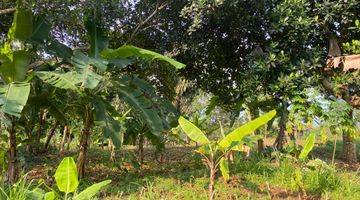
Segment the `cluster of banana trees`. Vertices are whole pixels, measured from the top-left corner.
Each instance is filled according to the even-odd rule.
[[[8,183],[14,183],[18,176],[18,169],[17,146],[25,132],[26,137],[20,141],[27,144],[29,151],[38,152],[42,150],[40,140],[45,134],[45,124],[51,124],[45,145],[45,150],[59,126],[63,129],[64,138],[68,137],[71,122],[80,121],[81,128],[77,167],[79,177],[82,178],[85,174],[86,159],[92,130],[96,127],[102,130],[103,137],[110,139],[117,148],[122,144],[124,135],[120,132],[122,115],[110,102],[114,96],[120,97],[124,103],[128,104],[138,117],[146,131],[153,136],[159,136],[176,122],[178,114],[170,102],[160,96],[150,83],[123,69],[137,62],[148,62],[155,60],[166,62],[174,68],[182,68],[186,65],[154,52],[129,45],[125,45],[115,49],[108,48],[108,40],[104,29],[94,16],[87,17],[84,23],[86,28],[90,46],[87,51],[72,49],[53,38],[50,33],[51,25],[44,16],[35,15],[24,5],[19,1],[15,12],[12,26],[8,33],[6,41],[1,45],[0,54],[0,104],[1,130],[8,142],[7,151],[7,171],[6,175]]]

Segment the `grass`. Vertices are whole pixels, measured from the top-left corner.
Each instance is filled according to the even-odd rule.
[[[145,162],[139,167],[136,161],[136,150],[132,147],[119,150],[116,155],[116,161],[111,163],[109,151],[93,147],[89,153],[87,177],[81,181],[80,190],[94,183],[107,179],[112,179],[112,184],[100,193],[100,199],[112,200],[119,199],[199,199],[207,199],[208,171],[202,164],[200,158],[192,153],[192,147],[175,147],[166,148],[165,160],[162,164],[156,161],[153,149],[146,149]],[[231,180],[227,183],[219,177],[215,187],[217,199],[297,199],[301,198],[306,199],[357,199],[360,195],[360,182],[358,166],[347,167],[337,160],[338,165],[336,169],[328,165],[313,167],[307,167],[295,160],[286,156],[277,159],[255,156],[245,159],[238,156],[236,162],[230,165],[231,173]],[[45,154],[40,156],[24,157],[30,164],[24,167],[29,172],[29,176],[33,179],[43,178],[49,186],[53,184],[53,175],[56,167],[62,158],[57,155],[55,150],[50,154]],[[331,142],[323,147],[315,148],[313,156],[325,155],[320,158],[328,161],[331,155],[320,153],[331,151]],[[73,150],[66,156],[77,156]],[[338,152],[342,146],[339,141]]]

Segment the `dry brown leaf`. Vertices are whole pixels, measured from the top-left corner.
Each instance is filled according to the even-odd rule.
[[[357,55],[340,56],[331,58],[328,59],[326,63],[326,67],[331,68],[336,68],[340,66],[341,63],[343,66],[343,71],[347,71],[351,69],[360,69],[360,54],[355,54]]]

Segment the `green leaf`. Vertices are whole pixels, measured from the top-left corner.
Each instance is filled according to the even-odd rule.
[[[89,68],[87,68],[82,70],[81,69],[81,73],[78,73],[79,78],[81,83],[81,87],[88,88],[88,89],[92,89],[96,88],[102,79],[102,76],[96,73]]]
[[[112,49],[105,49],[101,54],[103,58],[108,59],[122,58],[137,57],[149,59],[155,60],[154,59],[167,62],[175,67],[175,68],[180,69],[185,67],[186,65],[175,60],[155,52],[137,47],[130,45],[123,45],[123,46],[119,48],[114,50]]]
[[[70,72],[64,73],[41,71],[43,72],[37,72],[35,73],[37,77],[38,77],[43,81],[55,87],[63,89],[67,89],[78,90],[76,84],[80,83],[79,77],[77,73],[75,72]]]
[[[0,149],[0,167],[4,169],[6,166],[6,159],[5,161],[6,157],[6,151],[2,149]]]
[[[180,115],[176,108],[173,105],[170,101],[164,98],[159,96],[156,90],[151,84],[144,80],[136,77],[137,76],[122,76],[121,80],[126,82],[130,85],[132,85],[141,91],[145,97],[149,98],[157,109],[156,109],[159,116],[162,120],[163,126],[165,129],[169,129],[178,125],[178,119]]]
[[[201,146],[195,150],[196,153],[205,154],[203,155],[210,154],[212,150],[212,149],[209,147],[213,144],[208,144],[210,145],[205,145]]]
[[[34,19],[33,26],[34,30],[33,31],[30,39],[37,42],[43,42],[43,41],[48,39],[51,27],[51,24],[47,21],[45,16],[36,16]]]
[[[26,76],[27,71],[27,67],[30,62],[30,57],[26,51],[16,51],[11,53],[11,58],[8,59],[4,61],[0,67],[0,74],[7,83],[15,82],[24,81]]]
[[[74,192],[77,188],[79,184],[76,165],[74,159],[71,157],[65,157],[61,162],[56,171],[54,176],[55,178],[56,183],[60,191],[67,193],[69,193]]]
[[[53,191],[45,193],[44,198],[44,200],[56,200],[57,198],[57,196],[55,192]]]
[[[49,53],[57,56],[64,59],[64,60],[69,61],[73,55],[73,53],[72,49],[65,45],[61,43],[54,39],[50,39],[46,49]]]
[[[208,115],[213,111],[218,103],[219,99],[219,97],[217,96],[213,96],[212,98],[211,96],[210,102],[206,109],[205,114]]]
[[[89,55],[95,58],[100,58],[100,52],[108,46],[108,39],[105,33],[105,29],[104,29],[98,25],[95,21],[90,20],[86,20],[85,22],[85,26],[90,39],[90,50]]]
[[[13,21],[12,26],[9,31],[8,34],[8,38],[12,40],[14,39],[23,40],[27,40],[32,34],[33,27],[31,26],[33,25],[32,18],[32,11],[29,9],[23,9],[18,7],[16,10]]]
[[[230,147],[233,142],[239,142],[246,136],[254,132],[256,129],[265,124],[269,121],[276,115],[276,111],[274,110],[273,110],[255,119],[236,129],[227,135],[226,136],[226,137],[221,140],[220,141],[218,145],[222,148],[226,149],[226,148]]]
[[[86,55],[79,50],[75,50],[73,53],[73,57],[71,59],[72,64],[78,69],[87,69],[92,66],[96,67],[97,69],[101,71],[105,71],[107,69],[108,61],[105,60],[101,58],[91,58]]]
[[[135,85],[130,84],[130,83],[123,80],[114,80],[114,87],[122,99],[131,106],[139,113],[141,117],[150,129],[154,135],[158,135],[163,132],[164,128],[162,122],[162,120],[159,115],[155,104]]]
[[[113,107],[110,105],[106,105],[106,104],[104,99],[96,98],[93,100],[93,104],[95,108],[95,123],[102,128],[104,136],[107,138],[110,138],[116,147],[120,147],[122,145],[123,139],[123,134],[124,133],[120,132],[121,128],[120,122],[117,120],[115,120],[111,114],[113,113],[115,109],[111,108],[109,109],[110,106]]]
[[[102,188],[107,185],[111,183],[111,180],[106,180],[99,183],[94,184],[91,186],[87,188],[74,197],[73,200],[88,200],[90,199],[97,194],[100,190]]]
[[[306,138],[304,145],[304,147],[301,152],[299,156],[299,159],[304,160],[305,160],[310,152],[313,148],[315,143],[316,134],[317,133],[313,132]]]
[[[43,199],[44,195],[44,191],[43,190],[39,188],[36,188],[32,190],[27,190],[26,193],[26,199],[29,200],[36,200]]]
[[[0,103],[2,112],[15,116],[20,117],[22,111],[27,102],[30,91],[30,84],[28,83],[12,83],[0,89]]]
[[[230,173],[228,163],[228,162],[224,157],[220,159],[220,163],[219,166],[222,176],[226,182],[227,181],[228,181],[230,177]]]
[[[207,144],[211,142],[209,140],[201,130],[189,121],[185,119],[185,118],[181,116],[178,120],[179,124],[182,129],[190,139],[201,144]]]

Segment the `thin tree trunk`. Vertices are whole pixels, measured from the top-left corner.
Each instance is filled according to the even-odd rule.
[[[334,165],[335,159],[336,150],[337,146],[337,134],[335,134],[334,145],[333,146],[332,161],[332,165]]]
[[[56,130],[59,125],[59,123],[57,120],[54,125],[50,131],[49,132],[47,136],[46,143],[45,141],[44,151],[48,150],[49,145],[52,138],[55,134]]]
[[[139,136],[138,147],[138,151],[139,163],[142,164],[144,160],[144,133],[141,133]]]
[[[66,148],[68,152],[70,149],[70,145],[72,141],[72,132],[69,126],[68,125],[67,132],[67,139],[66,144],[67,142],[67,147]]]
[[[346,132],[343,133],[343,157],[346,162],[350,164],[355,163],[357,162],[356,145],[354,139],[350,133],[346,131]],[[349,114],[349,118],[352,119],[353,119],[353,111],[351,110]]]
[[[87,155],[88,145],[88,141],[90,137],[91,131],[91,108],[88,106],[86,106],[86,111],[84,119],[84,128],[81,135],[80,143],[79,156],[78,154],[77,164],[78,174],[80,179],[84,178],[85,174],[85,170]]]
[[[289,132],[289,137],[292,142],[293,140],[295,147],[296,145],[296,139],[297,131],[297,127],[293,126],[292,128],[292,132],[290,134]]]
[[[350,134],[346,132],[344,132],[343,135],[343,157],[346,162],[350,164],[358,162],[357,161],[356,148],[356,144],[354,141],[354,140]]]
[[[25,126],[25,131],[27,136],[26,149],[25,149],[27,153],[32,153],[33,149],[33,144],[32,146],[33,141],[32,134],[34,127],[32,124],[29,128],[29,126]]]
[[[288,118],[288,109],[287,111],[288,103],[285,101],[283,101],[282,106],[283,106],[280,120],[279,125],[279,130],[278,135],[275,141],[274,146],[277,150],[282,150],[283,148],[283,146],[286,141],[286,134],[285,136],[286,125]]]
[[[68,133],[68,125],[65,125],[63,128],[63,136],[60,144],[59,153],[61,156],[64,155],[64,148],[66,140],[68,136],[67,137]]]
[[[87,155],[88,143],[89,138],[90,134],[90,129],[89,127],[85,127],[82,132],[80,143],[79,156],[78,154],[77,164],[78,174],[80,179],[82,179],[85,175],[85,168]]]
[[[47,112],[46,111],[42,111],[41,113],[40,111],[39,122],[39,128],[36,135],[35,142],[34,146],[36,147],[36,151],[39,152],[40,148],[40,142],[41,136],[42,136],[44,131],[44,127],[46,119]]]
[[[9,144],[9,148],[7,154],[8,163],[7,180],[10,184],[14,184],[17,180],[18,177],[17,162],[16,138],[15,125],[13,121],[11,125],[11,126],[8,130],[9,134],[9,138],[8,142]]]
[[[109,143],[110,156],[110,160],[113,162],[115,162],[115,157],[116,159],[115,154],[116,156],[115,147],[111,139],[107,140],[109,141],[108,145]]]
[[[257,118],[258,116],[259,118],[259,110],[256,108],[250,108],[250,120],[253,120]],[[264,143],[263,139],[259,139],[257,142],[258,145],[257,146],[258,153],[262,153],[264,149]],[[260,134],[260,130],[256,130],[255,133],[255,135],[259,135]]]
[[[212,165],[213,166],[209,166],[210,168],[210,176],[209,191],[208,190],[209,194],[209,200],[213,200],[215,195],[215,191],[214,189],[215,185],[216,171],[214,164],[213,162]]]

